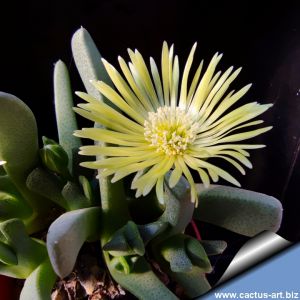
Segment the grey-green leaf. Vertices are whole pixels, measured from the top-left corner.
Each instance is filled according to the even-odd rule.
[[[108,84],[112,85],[108,75],[103,64],[101,60],[101,56],[95,44],[87,30],[82,27],[73,34],[72,40],[72,50],[75,63],[78,70],[81,78],[88,93],[98,99],[103,100],[101,95],[94,86],[89,82],[92,80],[102,80]]]
[[[16,254],[18,263],[17,265],[10,265],[0,264],[0,274],[3,274],[12,277],[23,279],[27,278],[45,259],[47,257],[47,253],[45,245],[42,241],[34,239],[29,237],[24,226],[23,222],[18,219],[11,219],[0,224],[0,230],[3,235],[6,243],[12,250]]]
[[[54,285],[57,277],[53,270],[50,262],[48,258],[34,270],[26,280],[20,295],[20,300],[51,300],[51,292]]]
[[[9,246],[2,242],[0,242],[0,261],[5,264],[10,265],[16,265],[18,264],[18,260],[16,255],[12,249]]]
[[[107,264],[110,272],[115,280],[123,287],[129,291],[133,294],[139,299],[146,300],[162,300],[160,299],[169,300],[178,300],[178,298],[157,278],[144,258],[140,257],[136,263],[134,264],[134,268],[130,274],[125,274],[115,269],[113,265],[109,263],[108,254],[105,255]]]
[[[84,196],[79,187],[76,183],[70,181],[63,187],[62,194],[62,195],[67,202],[69,209],[70,210],[74,210],[82,208],[86,208],[90,206],[90,201]]]
[[[72,174],[72,167],[73,155],[78,149],[81,145],[80,139],[72,135],[77,128],[77,124],[75,114],[73,110],[73,101],[72,92],[68,70],[66,66],[63,61],[59,60],[55,65],[54,72],[54,85],[55,107],[56,119],[59,139],[59,143],[64,149],[67,153],[69,160],[69,169]]]
[[[7,192],[14,195],[18,197],[21,196],[21,195],[17,189],[16,187],[11,180],[8,175],[4,174],[2,175],[0,175],[0,190],[4,192]]]
[[[29,189],[37,194],[42,196],[54,202],[60,206],[67,210],[69,209],[68,204],[64,198],[61,193],[63,186],[62,182],[53,174],[48,172],[41,168],[35,168],[29,175],[26,182]]]
[[[172,235],[180,233],[184,230],[191,220],[193,215],[194,207],[194,203],[191,202],[190,197],[190,188],[188,183],[186,179],[182,177],[174,188],[170,188],[167,183],[169,174],[167,178],[165,185],[165,208],[164,212],[158,221],[168,223],[172,226],[161,235],[155,239],[155,244],[160,240]]]
[[[10,178],[23,196],[26,201],[28,201],[35,210],[40,212],[40,215],[47,210],[49,206],[48,203],[35,194],[28,190],[26,183],[27,176],[36,165],[38,161],[38,138],[36,121],[32,112],[25,103],[11,94],[0,92],[0,146],[0,160],[6,161],[6,163],[3,167]]]
[[[144,244],[139,232],[137,225],[133,221],[128,221],[127,224],[115,232],[110,241],[103,246],[103,250],[108,251],[111,255],[116,256],[121,256],[132,255],[136,254],[142,256],[145,254],[145,249]]]
[[[0,190],[0,221],[4,221],[12,218],[16,218],[25,219],[30,216],[32,212],[31,208],[28,206],[24,200],[21,195],[16,196],[16,195],[8,193],[9,192],[4,192]]]
[[[147,245],[150,241],[163,232],[168,228],[169,224],[166,222],[158,221],[156,221],[154,222],[142,225],[138,225],[138,229],[145,245]]]
[[[223,253],[227,246],[227,245],[226,241],[220,240],[201,240],[200,242],[208,256],[216,255],[221,254]]]
[[[170,264],[161,256],[156,256],[156,259],[160,266],[171,276],[174,281],[178,282],[181,287],[183,288],[185,293],[188,297],[193,298],[201,295],[205,293],[211,289],[210,285],[206,278],[205,271],[203,268],[193,265],[192,266],[189,271],[181,272],[175,272],[170,269]]]
[[[47,237],[47,248],[51,263],[56,274],[62,278],[70,274],[74,266],[80,249],[85,241],[99,237],[100,228],[101,210],[99,207],[93,207],[91,208],[85,208],[69,212],[62,215],[52,223],[49,229]]]
[[[203,273],[202,269],[196,266],[193,266],[191,271],[189,272],[176,273],[172,273],[172,278],[176,281],[182,286],[184,290],[186,295],[192,299],[193,299],[198,296],[202,295],[209,291],[211,287],[206,277],[205,273]]]
[[[189,237],[185,239],[186,252],[191,261],[192,261],[193,265],[200,267],[205,273],[210,273],[212,270],[212,268],[206,252],[204,248],[200,242],[194,238]]]
[[[199,241],[189,236],[182,234],[178,234],[169,238],[161,243],[158,249],[163,257],[169,264],[168,271],[169,267],[172,272],[187,272],[191,271],[193,266],[197,266],[201,268],[202,272],[209,273],[212,269],[209,260],[205,251],[203,247],[199,242]]]
[[[161,246],[161,253],[165,260],[170,263],[170,268],[172,272],[187,272],[191,270],[193,265],[191,261],[186,252],[185,246],[185,242],[181,235],[176,235],[172,237],[161,243],[160,248]]]
[[[279,229],[282,217],[282,206],[280,202],[273,197],[263,194],[242,189],[225,186],[213,185],[209,188],[205,189],[202,185],[197,185],[199,200],[199,205],[195,210],[194,217],[199,220],[213,224],[243,235],[251,237],[256,235],[263,231],[267,230],[275,232]]]
[[[25,103],[13,95],[1,92],[0,95],[0,141],[1,139],[0,148],[0,160],[3,160],[7,162],[4,167],[9,176],[21,190],[24,190],[25,181],[29,171],[34,167],[38,159],[38,150],[37,127],[35,119],[32,112]]]

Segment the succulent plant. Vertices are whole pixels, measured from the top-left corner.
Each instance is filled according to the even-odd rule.
[[[252,237],[265,230],[276,232],[281,224],[282,208],[280,202],[271,196],[238,188],[213,184],[207,187],[207,176],[203,170],[198,171],[204,184],[194,184],[184,166],[181,172],[175,173],[170,167],[159,181],[159,193],[147,191],[141,199],[136,199],[129,188],[130,184],[126,178],[117,181],[99,171],[98,182],[91,173],[84,177],[86,171],[78,165],[82,158],[78,153],[81,143],[80,139],[72,134],[78,129],[73,108],[73,95],[67,68],[61,60],[55,64],[54,77],[55,108],[59,142],[43,137],[43,144],[39,150],[37,125],[33,114],[26,104],[12,94],[0,93],[0,274],[26,280],[19,299],[24,300],[40,300],[53,299],[59,292],[59,283],[75,270],[85,269],[81,273],[82,296],[72,295],[73,299],[83,299],[97,291],[82,278],[84,272],[91,272],[86,277],[91,278],[97,264],[97,272],[103,272],[110,275],[116,283],[115,294],[110,297],[124,294],[123,288],[140,299],[178,299],[180,295],[163,280],[164,275],[180,288],[184,297],[193,298],[209,291],[211,286],[205,275],[214,269],[209,256],[222,254],[226,247],[226,242],[221,240],[201,240],[185,233],[185,229],[193,219],[213,224],[245,236]],[[101,94],[89,81],[101,80],[113,90],[114,86],[101,60],[101,56],[88,32],[81,27],[72,38],[72,50],[76,65],[88,94],[108,107],[109,101],[104,98],[104,85],[100,88]],[[90,255],[95,258],[82,259],[80,252],[86,245],[94,245]],[[212,168],[209,172],[213,180],[219,174],[233,183],[230,175]],[[228,156],[226,160],[237,166]],[[248,152],[240,149],[241,153],[246,156]],[[121,117],[122,112],[113,106]],[[255,132],[258,134],[270,128]]]

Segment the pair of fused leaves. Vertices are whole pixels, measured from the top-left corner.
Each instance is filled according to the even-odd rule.
[[[0,175],[0,221],[4,221],[8,220],[12,218],[19,218],[25,220],[31,216],[32,210],[21,194],[11,180],[7,174],[3,173],[3,175]]]
[[[33,191],[37,194],[42,196],[52,201],[64,209],[68,211],[89,207],[94,205],[93,198],[90,185],[86,178],[82,176],[80,177],[81,187],[76,183],[72,181],[68,181],[67,183],[61,181],[55,174],[51,173],[46,170],[42,168],[35,168],[30,174],[27,179],[27,185],[29,189]]]

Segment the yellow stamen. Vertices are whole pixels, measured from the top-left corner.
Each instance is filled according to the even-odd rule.
[[[150,145],[156,147],[157,152],[162,152],[169,156],[178,155],[183,155],[189,144],[191,144],[195,141],[198,128],[198,124],[195,121],[196,118],[184,110],[178,107],[171,107],[166,106],[158,108],[157,113],[149,112],[148,117],[144,124],[144,134],[146,141],[150,142]]]

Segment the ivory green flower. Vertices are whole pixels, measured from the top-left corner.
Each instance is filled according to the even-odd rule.
[[[100,81],[92,82],[100,92],[114,106],[110,106],[82,92],[76,93],[88,103],[79,104],[75,111],[86,118],[103,125],[103,128],[84,128],[74,134],[78,136],[102,142],[106,144],[81,147],[80,154],[102,156],[106,157],[92,162],[83,162],[82,166],[101,170],[103,176],[113,175],[112,183],[130,174],[136,173],[131,188],[136,189],[136,197],[148,194],[155,185],[159,201],[163,201],[163,184],[166,172],[171,171],[168,184],[173,188],[184,174],[191,187],[191,200],[196,203],[197,197],[194,181],[190,169],[197,171],[203,184],[208,186],[211,178],[216,183],[220,177],[239,187],[239,182],[223,169],[209,162],[210,157],[224,159],[238,169],[241,173],[245,174],[244,166],[251,168],[248,150],[265,146],[240,143],[268,131],[272,127],[265,127],[257,129],[247,129],[250,127],[261,124],[262,120],[251,121],[256,117],[266,111],[272,104],[262,105],[256,102],[246,104],[234,109],[229,109],[250,89],[250,84],[239,90],[227,92],[230,85],[239,74],[242,68],[235,70],[231,67],[223,73],[219,72],[214,74],[222,54],[215,53],[202,77],[203,60],[199,66],[190,82],[189,76],[196,48],[196,43],[192,48],[180,79],[178,56],[174,56],[173,48],[164,43],[162,48],[161,67],[161,75],[154,60],[150,57],[150,72],[141,54],[137,51],[128,50],[131,61],[127,64],[120,56],[119,61],[123,76],[111,64],[103,60],[106,69],[114,85],[115,89]]]

